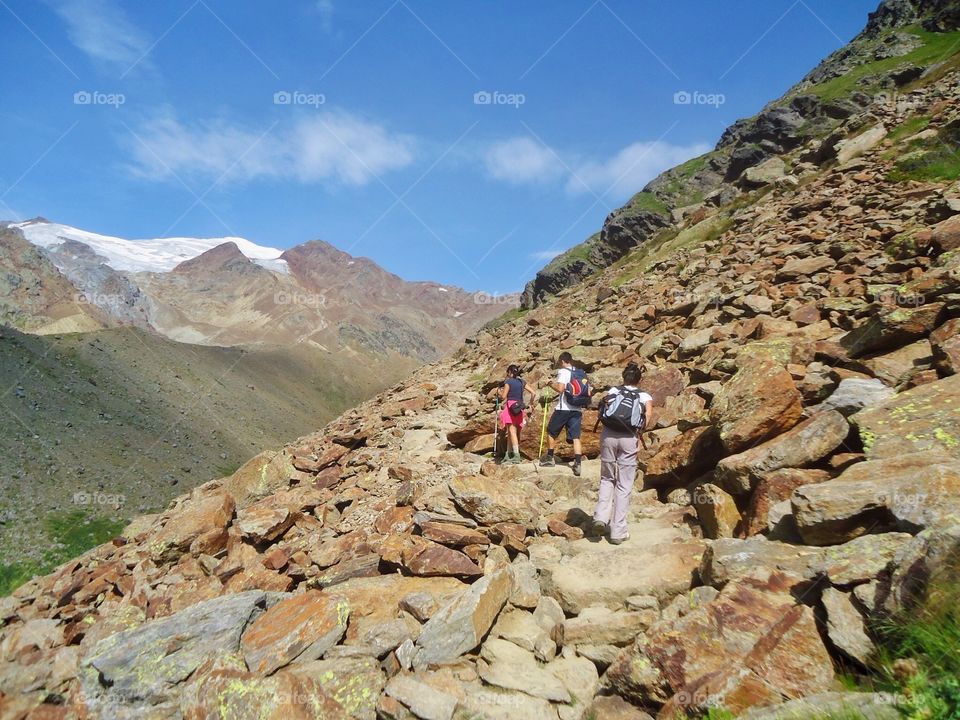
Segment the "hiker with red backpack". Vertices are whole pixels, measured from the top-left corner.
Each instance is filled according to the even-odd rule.
[[[525,381],[520,377],[521,369],[517,364],[510,364],[507,369],[507,376],[498,391],[498,397],[502,409],[499,414],[500,426],[507,428],[509,444],[504,459],[504,464],[518,464],[522,462],[519,449],[520,433],[526,421],[526,406],[523,401],[527,395],[532,399],[534,395],[533,391],[527,387]]]
[[[539,462],[541,466],[554,466],[556,442],[562,430],[566,431],[567,440],[573,443],[574,455],[573,474],[580,477],[582,453],[581,437],[582,412],[585,407],[589,407],[591,401],[589,381],[584,371],[574,366],[570,352],[562,352],[558,359],[559,366],[555,380],[548,386],[560,394],[546,430],[548,437],[548,449],[547,456]]]
[[[638,447],[639,439],[652,412],[652,397],[638,388],[643,371],[636,363],[630,362],[622,372],[623,384],[610,389],[600,405],[597,421],[603,424],[600,443],[601,475],[598,501],[594,511],[593,530],[598,535],[606,534],[611,544],[618,545],[629,539],[627,519],[632,491],[636,475]]]

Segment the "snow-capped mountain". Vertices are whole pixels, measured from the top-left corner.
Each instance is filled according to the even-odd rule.
[[[104,259],[105,263],[115,270],[129,272],[169,272],[179,264],[227,242],[235,243],[243,255],[266,268],[280,272],[286,272],[286,262],[279,258],[283,251],[276,248],[261,246],[239,237],[203,238],[184,238],[180,237],[153,239],[131,240],[99,234],[61,224],[42,221],[32,220],[11,225],[21,230],[25,238],[35,245],[48,249],[54,249],[69,241],[82,243]]]
[[[121,325],[140,327],[180,342],[218,346],[251,345],[286,346],[304,344],[333,352],[372,354],[388,358],[395,354],[420,361],[433,360],[457,345],[464,337],[509,308],[487,302],[488,296],[430,282],[409,282],[385,270],[368,258],[354,257],[321,240],[310,241],[286,250],[259,245],[242,238],[173,238],[130,240],[100,234],[40,219],[0,225],[0,279],[11,279],[10,302],[0,302],[0,320],[34,333],[74,332]]]

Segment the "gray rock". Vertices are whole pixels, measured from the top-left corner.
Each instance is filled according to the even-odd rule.
[[[821,599],[827,616],[827,634],[834,646],[846,656],[863,666],[868,666],[876,650],[874,644],[866,632],[863,618],[853,604],[849,595],[834,588],[827,588],[823,591]]]
[[[807,720],[811,718],[844,717],[856,717],[865,720],[897,720],[903,717],[897,707],[900,700],[897,696],[883,693],[828,692],[817,695],[811,695],[770,707],[754,708],[741,715],[741,720]]]
[[[415,675],[399,674],[390,679],[385,688],[386,694],[403,704],[415,715],[422,720],[451,720],[457,705],[457,698],[417,679]]]
[[[471,587],[447,603],[425,624],[417,641],[418,651],[413,663],[415,669],[424,669],[433,664],[448,662],[477,647],[491,627],[513,590],[509,568],[504,568],[475,582]]]
[[[821,404],[815,408],[813,412],[828,410],[835,410],[847,417],[866,407],[881,403],[894,395],[895,391],[875,378],[871,379],[846,378],[842,380],[836,390]]]
[[[175,686],[190,677],[201,664],[211,657],[238,653],[241,635],[248,624],[266,608],[267,594],[261,591],[248,591],[201,602],[171,616],[151,621],[133,629],[119,632],[98,642],[81,662],[81,683],[91,709],[100,717],[131,717],[137,715],[137,710],[174,699]]]

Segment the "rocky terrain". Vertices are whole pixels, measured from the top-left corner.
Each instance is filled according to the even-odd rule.
[[[960,73],[951,70],[913,88],[903,103],[878,102],[778,156],[784,167],[755,178],[755,188],[729,184],[728,200],[692,213],[583,282],[478,334],[456,353],[280,450],[261,453],[232,475],[200,486],[155,515],[138,518],[115,539],[24,585],[0,603],[0,708],[5,717],[434,719],[501,718],[637,720],[653,717],[842,718],[954,717],[956,677],[929,677],[926,662],[956,668],[956,624],[938,626],[945,652],[920,660],[888,641],[890,624],[921,616],[960,575],[960,184],[944,148],[954,153],[960,108]],[[492,394],[509,363],[520,363],[530,383],[543,385],[560,350],[569,350],[601,391],[616,382],[626,361],[641,362],[657,410],[642,453],[643,484],[634,493],[628,542],[614,546],[588,532],[599,472],[593,410],[587,412],[583,477],[566,467],[502,466],[493,461]],[[526,456],[537,457],[541,416],[537,409],[521,442]],[[921,686],[941,681],[936,710],[916,710]],[[870,683],[888,673],[903,683],[887,693]],[[884,2],[883,8],[915,10],[913,3]]]

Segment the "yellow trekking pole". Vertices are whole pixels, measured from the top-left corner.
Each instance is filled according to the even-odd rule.
[[[547,419],[546,402],[544,401],[541,405],[543,416],[542,423],[542,427],[539,450],[538,455],[538,460],[542,458],[543,449],[546,431]]]

